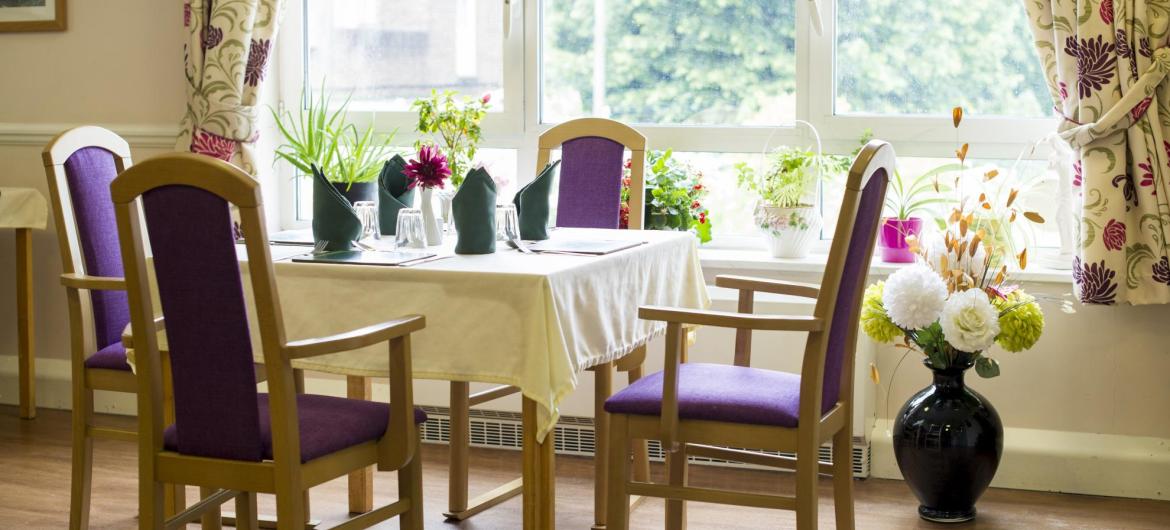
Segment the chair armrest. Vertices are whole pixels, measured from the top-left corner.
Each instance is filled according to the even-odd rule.
[[[820,318],[808,316],[785,316],[759,315],[730,312],[686,309],[654,306],[641,306],[639,310],[639,318],[646,320],[654,320],[675,323],[729,328],[774,331],[795,331],[814,332],[824,329],[824,323]]]
[[[126,285],[123,278],[113,277],[103,277],[72,273],[73,274],[62,274],[60,277],[62,285],[69,288],[88,290],[126,290]]]
[[[284,347],[285,357],[291,360],[353,350],[387,341],[391,339],[401,337],[425,328],[425,317],[417,315],[410,315],[401,318],[343,333],[321,338],[308,339],[287,343]]]
[[[127,327],[124,331],[121,338],[123,347],[127,349],[133,349],[133,336],[129,327]],[[157,333],[165,329],[165,324],[164,317],[160,316],[153,319],[153,332]]]
[[[729,276],[721,275],[716,277],[716,286],[741,290],[755,291],[817,299],[821,289],[816,285],[740,276]]]

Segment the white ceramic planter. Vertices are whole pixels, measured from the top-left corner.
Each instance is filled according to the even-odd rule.
[[[762,204],[758,204],[755,210],[755,222],[763,231],[769,249],[773,257],[782,258],[803,258],[807,256],[812,243],[819,235],[823,224],[820,214],[814,206],[802,206],[791,208],[785,208]]]

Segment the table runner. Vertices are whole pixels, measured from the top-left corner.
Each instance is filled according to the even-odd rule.
[[[288,341],[336,334],[413,313],[426,316],[427,328],[412,336],[413,365],[415,378],[496,383],[516,386],[539,405],[539,436],[542,440],[557,422],[559,401],[577,386],[578,374],[586,368],[618,358],[663,332],[666,325],[637,319],[637,308],[644,304],[706,309],[709,303],[694,237],[688,233],[651,231],[561,229],[552,233],[554,238],[646,241],[644,245],[604,256],[528,255],[501,246],[496,254],[453,257],[409,268],[297,263],[282,259],[274,264]],[[293,362],[295,367],[345,375],[387,376],[388,354],[384,345]],[[252,330],[257,362],[263,361],[256,330]],[[439,252],[449,254],[455,241],[450,241]]]
[[[46,200],[39,191],[31,188],[0,187],[0,228],[27,228],[44,229],[47,225],[48,208]]]

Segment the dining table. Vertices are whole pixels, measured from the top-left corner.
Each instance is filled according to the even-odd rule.
[[[19,416],[24,419],[36,418],[33,280],[32,229],[43,230],[47,227],[48,205],[43,195],[36,189],[15,187],[0,187],[0,229],[13,229],[15,233],[15,258],[18,370]]]
[[[518,387],[522,395],[523,520],[525,529],[555,528],[554,433],[561,401],[578,386],[583,370],[616,361],[665,331],[665,323],[640,320],[637,308],[651,304],[704,310],[710,303],[698,255],[697,239],[688,232],[564,228],[550,231],[553,242],[622,241],[633,246],[603,255],[521,252],[500,241],[494,254],[459,255],[452,252],[458,236],[446,238],[445,245],[427,248],[437,258],[405,266],[317,263],[295,261],[313,250],[309,248],[275,244],[271,246],[279,301],[289,341],[332,335],[410,314],[425,315],[428,327],[412,336],[413,378],[500,384]],[[388,376],[388,361],[383,348],[374,347],[294,361],[293,368],[347,376],[347,398],[372,399],[370,379]],[[351,512],[372,510],[372,467],[349,476]],[[242,267],[256,362],[263,361],[246,267]],[[160,332],[159,349],[166,350],[165,330]],[[243,245],[237,245],[240,261],[248,260]],[[279,239],[285,243],[299,239],[283,232]],[[376,248],[386,248],[390,241],[369,241]]]

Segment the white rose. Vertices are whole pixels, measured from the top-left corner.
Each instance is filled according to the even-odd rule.
[[[941,277],[925,265],[919,263],[897,270],[887,281],[884,288],[882,302],[891,320],[900,327],[911,330],[920,329],[933,323],[937,320],[946,301],[947,288]]]
[[[946,340],[955,349],[970,353],[980,352],[991,347],[1000,331],[998,319],[998,311],[991,303],[986,293],[978,289],[970,289],[952,295],[945,303],[940,320],[940,324]]]

